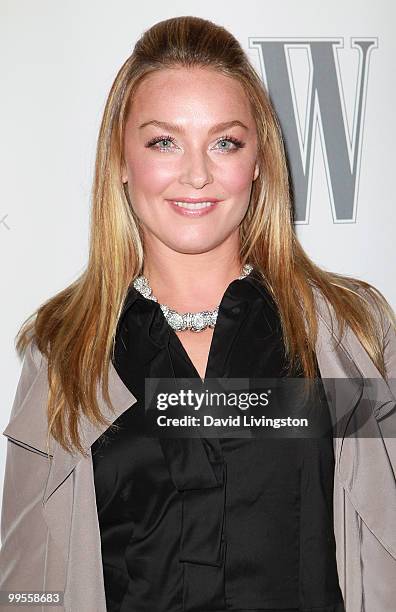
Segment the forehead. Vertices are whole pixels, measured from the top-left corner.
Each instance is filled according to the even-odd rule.
[[[208,122],[223,121],[244,118],[245,121],[253,121],[251,114],[250,104],[242,85],[236,78],[229,77],[212,69],[196,67],[192,68],[177,67],[162,69],[146,77],[139,85],[134,95],[130,108],[130,120],[142,122],[151,119],[188,121],[194,119],[204,119]]]

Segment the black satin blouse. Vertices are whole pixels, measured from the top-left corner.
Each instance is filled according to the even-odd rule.
[[[114,364],[119,375],[138,401],[114,422],[122,428],[114,432],[111,427],[91,446],[100,531],[106,599],[108,612],[223,612],[228,611],[345,612],[338,580],[333,527],[333,493],[334,459],[332,438],[311,439],[151,438],[143,434],[145,377],[199,377],[198,373],[177,335],[168,324],[157,302],[143,297],[131,284],[117,328]],[[275,303],[254,272],[230,283],[222,298],[210,349],[205,377],[277,377],[285,375],[286,368],[280,324]]]

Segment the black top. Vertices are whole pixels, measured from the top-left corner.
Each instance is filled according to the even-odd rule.
[[[292,612],[345,612],[338,580],[333,527],[333,494],[334,460],[332,438],[290,439],[182,438],[177,439],[149,437],[143,435],[145,377],[199,377],[198,373],[177,335],[168,324],[157,302],[144,298],[131,284],[117,328],[114,364],[120,377],[138,400],[114,422],[122,428],[115,432],[110,427],[92,446],[95,486],[101,538],[107,610],[111,612],[213,612],[258,610]],[[249,276],[230,283],[222,299],[211,344],[205,378],[228,377],[284,377],[286,364],[278,312],[274,302],[253,271]]]

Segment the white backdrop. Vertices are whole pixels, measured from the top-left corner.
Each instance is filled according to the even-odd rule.
[[[394,76],[396,7],[392,0],[355,0],[320,3],[315,0],[244,0],[243,4],[209,0],[137,3],[123,0],[69,0],[65,2],[49,0],[0,0],[0,59],[2,82],[0,125],[0,165],[1,171],[0,234],[2,313],[0,324],[1,354],[1,391],[0,434],[7,425],[21,366],[14,349],[14,338],[22,322],[44,301],[73,281],[86,265],[88,249],[88,221],[96,139],[105,100],[114,77],[143,31],[158,21],[178,15],[196,15],[225,26],[237,37],[266,82],[266,57],[257,42],[282,41],[287,54],[289,84],[295,114],[287,117],[285,128],[300,130],[299,155],[302,161],[309,145],[313,146],[308,177],[312,188],[301,204],[306,212],[296,227],[303,245],[315,262],[329,270],[363,278],[378,287],[396,309],[396,287],[394,282],[396,211],[394,194],[396,117],[396,88]],[[330,116],[335,102],[341,103],[345,145],[351,165],[346,174],[353,171],[352,154],[357,153],[349,218],[337,218],[329,157],[333,154],[333,171],[339,161],[341,150],[330,150],[331,124],[323,129],[320,106],[315,105],[311,133],[308,120],[310,85],[313,76],[323,81],[324,71],[313,71],[313,42],[338,41],[334,59],[339,92],[328,109]],[[362,56],[352,41],[374,41],[366,57],[366,82],[362,76]],[[2,488],[7,438],[0,435],[0,484]],[[272,76],[282,78],[273,65],[267,64]],[[346,193],[347,183],[339,185]]]

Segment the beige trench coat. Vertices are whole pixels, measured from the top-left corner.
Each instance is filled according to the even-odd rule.
[[[46,434],[46,416],[45,407],[48,388],[46,359],[33,343],[26,352],[9,423],[3,433],[8,439],[1,522],[0,590],[28,590],[64,591],[64,606],[23,606],[23,610],[49,612],[106,612],[99,529],[93,475],[92,456],[71,455],[55,442],[53,455],[49,460],[45,454]],[[334,526],[336,539],[338,572],[347,612],[396,612],[396,411],[396,336],[388,321],[383,322],[385,355],[389,382],[385,382],[349,327],[342,345],[336,346],[327,307],[322,296],[315,289],[315,296],[319,318],[319,330],[316,352],[322,378],[350,378],[350,409],[359,410],[366,379],[381,379],[381,390],[373,399],[366,425],[369,438],[338,436],[334,440],[336,463],[334,485]],[[120,379],[114,367],[110,363],[109,378],[109,392],[117,413],[113,416],[98,389],[98,398],[103,413],[113,421],[137,401]],[[89,448],[103,432],[84,420],[81,426],[85,449]],[[15,607],[6,605],[0,609],[12,611]]]

